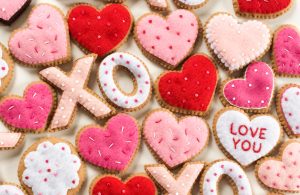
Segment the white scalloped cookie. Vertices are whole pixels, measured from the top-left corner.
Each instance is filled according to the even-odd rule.
[[[188,9],[197,9],[202,7],[210,0],[174,0],[174,2],[178,7]]]

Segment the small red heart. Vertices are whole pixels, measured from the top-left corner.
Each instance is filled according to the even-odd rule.
[[[181,72],[175,72],[170,71],[165,73],[159,77],[158,86],[157,91],[162,104],[171,109],[180,112],[186,112],[186,111],[200,115],[202,115],[207,112],[216,88],[218,76],[216,67],[210,58],[202,54],[196,54],[188,59],[183,65],[183,68]]]
[[[105,195],[155,195],[157,190],[152,180],[145,176],[136,176],[132,177],[125,183],[122,182],[118,177],[114,176],[102,176],[94,181],[91,188],[92,193],[90,194],[95,195],[100,195],[98,194]]]
[[[132,23],[132,18],[128,8],[123,5],[119,4],[109,4],[99,11],[92,6],[86,5],[79,5],[73,8],[69,13],[68,22],[70,33],[72,37],[76,41],[84,48],[93,53],[95,53],[102,57],[109,53],[113,51],[122,44],[129,34],[131,29]]]

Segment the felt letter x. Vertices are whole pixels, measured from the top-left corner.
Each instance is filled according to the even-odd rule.
[[[51,67],[43,70],[40,73],[43,78],[47,80],[52,84],[64,91],[63,92],[56,111],[51,122],[49,129],[52,130],[57,130],[66,129],[70,125],[76,111],[76,107],[77,103],[81,104],[84,108],[94,115],[98,119],[106,117],[110,115],[114,112],[114,109],[107,104],[106,104],[104,100],[87,88],[88,79],[91,71],[92,66],[96,58],[96,55],[88,55],[78,60],[74,63],[73,68],[70,74],[66,75],[63,71],[55,67]]]

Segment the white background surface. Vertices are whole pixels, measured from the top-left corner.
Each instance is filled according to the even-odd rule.
[[[67,139],[74,143],[76,133],[82,126],[96,122],[89,118],[88,115],[80,110],[74,123],[68,130],[55,133],[46,133],[38,135],[26,135],[25,145],[13,151],[0,151],[0,181],[13,182],[18,183],[17,170],[19,159],[24,150],[29,147],[32,143],[40,138],[48,136],[54,136]],[[25,88],[30,82],[38,80],[38,69],[29,69],[16,63],[15,68],[15,74],[10,86],[7,90],[5,94],[15,94],[22,95]],[[56,5],[66,13],[69,8],[71,3],[81,1],[75,0],[33,0],[30,7],[26,11],[11,27],[0,25],[0,40],[6,47],[11,31],[23,25],[29,13],[31,7],[39,3],[50,3]],[[202,23],[206,22],[210,15],[216,12],[223,11],[234,14],[232,0],[209,0],[209,3],[204,7],[196,11]],[[297,25],[300,29],[300,0],[295,0],[294,4],[291,10],[283,16],[273,20],[265,20],[273,32],[280,24],[292,24]],[[141,148],[130,167],[125,173],[124,177],[132,173],[144,172],[143,166],[146,164],[156,163],[155,159],[153,158],[148,149],[143,143]],[[161,67],[153,63],[146,58],[144,56],[138,48],[131,35],[129,39],[118,51],[127,51],[133,53],[143,60],[150,70],[153,81],[163,70]],[[209,162],[221,158],[226,158],[217,146],[212,136],[211,137],[209,144],[202,154],[195,159]],[[135,19],[146,13],[151,12],[145,0],[127,0],[125,3],[130,9]],[[87,164],[87,179],[79,194],[88,194],[88,190],[91,180],[98,175],[102,174],[100,170]],[[254,194],[263,195],[268,193],[258,184],[254,174],[254,167],[250,166],[246,171],[250,179]],[[141,124],[146,112],[159,106],[153,98],[152,101],[142,110],[131,114],[137,118]],[[209,125],[212,126],[212,119],[214,115],[222,106],[217,96],[215,96],[212,106],[212,111],[206,119],[209,121]],[[299,83],[300,79],[291,79],[277,78],[276,83],[278,88],[284,84],[292,82]],[[94,70],[88,85],[100,94],[99,90],[96,84],[96,74]],[[72,51],[74,60],[84,55],[78,47],[72,44]],[[231,190],[228,186],[222,184],[220,188],[220,195],[231,194]],[[120,84],[125,88],[131,90],[129,79],[121,75],[120,80],[125,81]],[[99,0],[80,0],[84,2],[89,2],[96,6],[100,7],[104,4]],[[201,45],[195,52],[201,52],[208,53],[206,46],[202,40]],[[193,194],[199,194],[198,189],[199,181],[197,180]],[[220,72],[220,76],[222,80],[228,76],[219,68]],[[71,68],[71,64],[67,64],[62,67],[68,70]],[[0,123],[1,131],[6,131],[4,126]],[[273,114],[276,115],[273,105]],[[172,10],[176,8],[171,4]],[[266,61],[270,62],[267,56]],[[99,123],[103,124],[104,120]]]

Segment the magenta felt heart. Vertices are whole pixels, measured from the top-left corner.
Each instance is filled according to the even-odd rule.
[[[235,79],[228,82],[224,84],[223,90],[223,94],[226,100],[232,105],[240,108],[247,109],[264,109],[269,107],[272,99],[274,88],[274,75],[273,70],[265,63],[261,62],[257,62],[249,65],[245,73],[245,79]]]
[[[2,121],[14,130],[28,132],[40,132],[46,129],[47,121],[52,109],[55,99],[53,92],[50,86],[43,82],[36,82],[29,85],[24,92],[24,96],[23,98],[15,96],[8,96],[2,99],[0,103],[0,117]]]
[[[133,118],[128,115],[124,114],[118,114],[110,119],[107,124],[105,128],[98,126],[94,125],[88,126],[83,128],[77,136],[77,140],[76,142],[79,154],[87,161],[96,166],[107,169],[115,171],[123,171],[127,167],[134,155],[138,147],[139,141],[139,133],[138,126],[136,122]]]

